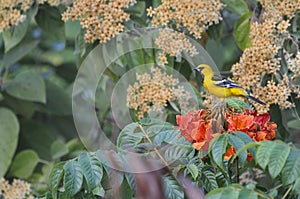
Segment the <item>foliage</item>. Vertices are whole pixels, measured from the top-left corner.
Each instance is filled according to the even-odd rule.
[[[163,10],[161,0],[147,1],[139,0],[128,7],[115,9],[127,20],[118,21],[127,32],[120,34],[121,29],[107,38],[85,41],[86,31],[83,24],[77,21],[62,21],[62,15],[70,5],[61,1],[55,5],[48,1],[33,1],[29,8],[21,11],[27,17],[19,23],[13,23],[0,34],[0,171],[1,183],[12,182],[17,178],[25,180],[31,184],[31,193],[39,198],[150,198],[200,198],[205,195],[208,199],[225,198],[298,198],[300,194],[300,168],[299,129],[300,99],[294,94],[289,97],[296,107],[287,109],[274,105],[268,106],[270,118],[262,125],[252,119],[255,126],[247,129],[230,129],[230,121],[225,115],[222,132],[211,133],[210,137],[197,137],[192,130],[199,127],[199,118],[182,133],[176,125],[176,119],[189,116],[181,113],[181,107],[187,104],[194,108],[196,103],[203,111],[205,96],[201,95],[202,88],[201,77],[192,72],[192,67],[205,61],[226,76],[230,76],[231,66],[238,62],[243,52],[252,45],[250,31],[253,21],[260,21],[264,11],[262,1],[224,0],[220,1],[225,5],[218,4],[219,13],[214,13],[218,24],[207,22],[201,25],[201,37],[194,38],[195,29],[189,30],[180,17],[180,23],[171,20],[172,16],[167,16],[167,22],[157,20],[157,24],[161,24],[182,32],[188,36],[184,42],[172,40],[171,35],[165,35],[168,40],[161,43],[170,45],[176,56],[170,55],[163,47],[157,47],[156,40],[159,36],[159,32],[152,28],[151,16],[148,12]],[[139,76],[139,83],[143,86],[143,74],[149,73],[148,66],[158,66],[163,58],[167,68],[161,67],[162,73],[158,79],[163,80],[165,76],[180,82],[166,84],[165,95],[161,94],[159,84],[155,96],[160,95],[158,113],[149,99],[141,120],[134,108],[130,109],[126,106],[126,91],[129,86],[133,86]],[[269,80],[281,79],[278,74],[286,74],[293,85],[299,86],[299,76],[296,69],[292,71],[288,67],[291,58],[295,58],[299,52],[300,18],[299,9],[293,17],[284,19],[292,21],[282,44],[291,57],[285,56],[282,50],[277,55],[280,60],[280,72],[273,77],[266,76],[260,82],[265,83]],[[95,142],[100,138],[93,134],[93,127],[99,125],[104,134],[115,146],[114,150],[107,145],[99,147],[91,152],[87,150],[93,142],[87,144],[85,137],[78,135],[74,118],[78,117],[86,122],[91,119],[84,114],[73,112],[77,102],[74,98],[79,95],[83,97],[85,104],[93,104],[93,116],[97,116],[96,122],[86,126],[84,130]],[[236,118],[248,111],[247,116],[251,116],[253,107],[238,98],[225,99],[227,117]],[[95,84],[94,95],[87,90],[73,90],[73,86],[82,83],[75,78],[81,78],[81,71],[87,65],[92,66],[93,71],[88,71],[86,79]],[[271,123],[277,125],[276,138],[259,139],[254,136],[271,131]],[[201,128],[209,128],[208,121],[213,122],[214,109],[206,109],[206,117],[201,117],[201,121],[207,122]],[[183,96],[190,100],[162,100],[171,97],[166,94],[170,89],[173,99]],[[196,47],[198,54],[191,56],[185,47]],[[2,7],[0,11],[14,9],[22,9],[20,4],[12,8]],[[110,65],[102,70],[92,65],[96,63],[100,66]],[[91,80],[101,72],[101,78],[95,82]],[[80,16],[82,22],[90,16],[85,14]],[[152,94],[140,92],[142,94],[151,99]],[[4,192],[0,186],[0,199]],[[239,124],[248,122],[245,118]],[[171,14],[175,10],[167,8]],[[113,15],[115,10],[108,10]],[[175,90],[170,85],[178,86]],[[184,95],[179,93],[182,88]],[[207,146],[202,148],[204,142]]]

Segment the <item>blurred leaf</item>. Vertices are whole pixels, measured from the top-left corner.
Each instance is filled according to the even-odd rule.
[[[37,4],[36,4],[30,8],[27,12],[25,21],[22,22],[12,28],[12,29],[4,31],[2,34],[5,45],[5,52],[7,52],[18,44],[25,36],[27,32],[28,27],[32,20],[32,16],[33,17],[36,15],[38,8]]]
[[[17,118],[14,113],[10,110],[5,108],[0,108],[0,138],[1,136],[0,143],[0,177],[3,177],[7,170],[10,164],[14,154],[17,147],[19,130],[19,123]]]
[[[252,15],[252,12],[249,12],[244,14],[235,22],[233,34],[236,42],[238,46],[241,50],[245,50],[247,48],[251,46],[251,39],[249,38],[250,30],[250,23]]]
[[[76,161],[72,160],[66,163],[63,168],[64,168],[64,177],[63,182],[66,194],[70,197],[73,196],[80,191],[83,181],[83,174],[80,166]]]
[[[185,145],[175,144],[177,145],[172,145],[168,147],[164,154],[164,157],[167,162],[169,162],[179,160],[182,158],[185,158],[193,149],[194,148],[190,145]]]
[[[300,178],[299,176],[296,180],[296,181],[293,186],[292,191],[294,194],[300,194]]]
[[[92,155],[87,152],[81,152],[78,158],[78,162],[82,170],[84,176],[86,180],[87,185],[90,192],[98,186],[100,185],[101,180],[103,176],[103,170],[100,162],[96,156],[94,155]]]
[[[170,175],[167,175],[163,177],[164,186],[164,190],[166,198],[171,199],[182,199],[184,198],[184,194],[183,189],[174,178],[174,177]]]
[[[46,83],[47,103],[39,106],[40,111],[45,113],[59,115],[69,115],[72,113],[71,97],[67,92],[66,90],[49,81],[46,81]]]
[[[4,54],[3,58],[0,62],[0,70],[2,66],[7,68],[18,61],[26,55],[31,52],[32,52],[32,50],[36,48],[40,41],[38,40],[34,40],[27,38],[25,38],[13,48],[8,51],[8,52]]]
[[[230,145],[234,147],[236,151],[240,150],[245,144],[238,136],[235,136],[231,134],[226,134],[226,136]],[[247,159],[247,151],[242,151],[239,155],[239,157],[241,161],[242,164],[246,164],[245,163]]]
[[[51,145],[50,152],[51,150],[52,159],[57,159],[67,154],[68,153],[68,149],[65,143],[61,140],[58,140],[54,141]]]
[[[17,114],[19,114],[25,117],[26,118],[31,118],[36,110],[36,105],[32,102],[15,98],[9,95],[5,95],[5,97],[3,101],[4,105],[9,107],[11,109]]]
[[[52,155],[50,150],[52,144],[55,140],[55,138],[52,131],[45,125],[37,121],[33,120],[21,120],[21,127],[20,140],[22,140],[19,147],[22,149],[27,149],[29,148],[34,150],[38,153],[39,157],[46,160],[50,160],[52,159]]]
[[[71,40],[75,40],[77,36],[80,32],[81,30],[81,26],[79,21],[73,21],[69,20],[65,22],[65,30],[66,38]]]
[[[39,161],[39,157],[37,153],[35,151],[31,150],[23,150],[17,154],[12,163],[11,168],[9,174],[10,176],[14,176],[14,177],[26,179],[31,176],[33,172]]]
[[[62,180],[64,172],[63,168],[65,164],[65,162],[59,162],[61,163],[56,164],[52,170],[50,174],[48,183],[49,187],[52,192],[52,197],[55,199],[57,198],[57,191],[60,184]]]
[[[287,159],[283,169],[282,172],[282,181],[284,185],[288,185],[295,182],[298,177],[300,177],[300,150],[298,149],[292,149]]]
[[[143,15],[146,9],[146,5],[145,1],[137,1],[134,5],[129,7],[125,9],[124,10],[132,16],[132,15],[140,17]]]
[[[296,129],[300,129],[300,120],[298,119],[293,119],[295,120],[288,121],[287,126],[289,128]]]
[[[249,10],[247,3],[246,4],[245,0],[221,0],[222,3],[226,4],[226,8],[227,8],[231,11],[236,13],[240,15],[242,15],[250,11]]]
[[[153,143],[157,146],[161,145],[163,142],[171,144],[180,143],[185,144],[183,143],[188,143],[184,138],[184,137],[179,135],[181,134],[177,131],[179,130],[172,129],[174,130],[167,130],[159,132],[157,135],[156,134],[153,140]]]
[[[54,41],[58,41],[65,42],[65,28],[64,23],[61,19],[61,15],[58,9],[58,8],[50,6],[46,4],[39,5],[39,9],[37,14],[35,18],[37,23],[39,26],[47,36],[47,38],[49,38],[53,40]]]
[[[30,101],[46,103],[46,94],[45,85],[44,81],[38,73],[30,71],[26,71],[17,75],[8,85],[6,89],[6,92],[10,95],[17,98]]]

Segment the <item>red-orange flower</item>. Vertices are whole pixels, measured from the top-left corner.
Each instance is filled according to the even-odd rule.
[[[211,125],[211,121],[209,120],[204,120],[204,116],[206,113],[206,111],[202,109],[203,110],[193,111],[195,112],[190,112],[185,116],[176,115],[177,124],[180,126],[175,126],[186,140],[192,143],[193,143],[193,147],[198,150],[202,149],[204,150],[208,150],[210,140],[212,140],[214,136]]]

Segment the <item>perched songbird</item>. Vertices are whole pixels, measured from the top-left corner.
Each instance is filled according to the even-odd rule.
[[[212,69],[209,65],[205,64],[201,64],[195,68],[193,69],[201,73],[203,85],[208,92],[222,99],[232,97],[239,96],[247,98],[252,100],[260,104],[265,105],[265,103],[250,95],[246,92],[247,91],[234,82],[231,81],[225,78],[221,78],[220,76],[215,75]]]

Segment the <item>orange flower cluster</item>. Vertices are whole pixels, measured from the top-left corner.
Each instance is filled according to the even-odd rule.
[[[226,112],[226,120],[224,124],[226,124],[222,130],[221,133],[233,131],[238,131],[243,132],[249,135],[254,141],[259,142],[265,140],[270,140],[275,138],[277,125],[273,122],[270,122],[270,115],[267,113],[261,114],[259,115],[256,110],[250,112],[249,110],[246,110],[242,113],[230,113]],[[178,126],[173,127],[178,129],[181,134],[187,141],[191,142],[194,148],[198,150],[202,149],[203,150],[207,151],[210,142],[218,133],[213,132],[212,123],[213,120],[211,119],[206,111],[202,109],[192,112],[188,112],[187,116],[182,116],[178,115],[176,116]],[[229,147],[225,155],[225,159],[235,153],[234,147]]]
[[[206,110],[202,109],[200,110],[195,111],[191,112],[188,112],[186,116],[182,116],[178,115],[176,116],[177,124],[180,126],[175,126],[174,128],[178,129],[182,136],[188,141],[192,143],[193,143],[193,147],[198,150],[202,149],[207,151],[209,146],[209,142],[213,139],[216,134],[214,134],[212,128],[211,121],[210,119],[206,119],[207,114]]]

